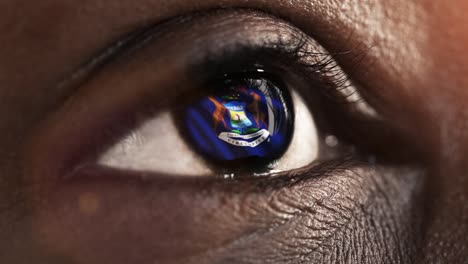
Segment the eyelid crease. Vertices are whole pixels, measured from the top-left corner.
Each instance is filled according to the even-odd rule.
[[[99,51],[93,56],[74,70],[57,84],[57,89],[70,91],[64,96],[65,98],[61,101],[65,101],[70,98],[73,94],[75,89],[74,88],[79,86],[83,83],[96,71],[102,68],[106,65],[119,57],[123,53],[133,46],[136,40],[140,38],[148,29],[144,28],[130,33],[122,37],[118,40],[114,42],[110,45]]]
[[[367,50],[364,49],[360,51],[352,50],[330,53],[313,52],[314,47],[310,47],[309,36],[282,19],[277,17],[262,10],[251,9],[247,8],[234,8],[230,9],[214,9],[180,15],[159,22],[131,32],[104,49],[76,70],[69,76],[58,84],[58,88],[62,90],[72,90],[65,95],[64,101],[73,95],[73,89],[63,89],[66,87],[75,87],[86,81],[87,77],[91,75],[95,71],[99,70],[107,64],[112,63],[117,60],[122,60],[133,52],[149,43],[160,35],[166,33],[170,25],[188,23],[199,17],[211,16],[222,13],[229,14],[237,12],[245,13],[251,12],[250,16],[258,15],[260,19],[264,19],[270,23],[274,20],[280,28],[287,27],[291,34],[299,37],[297,42],[283,41],[279,40],[273,49],[280,50],[288,52],[299,61],[303,61],[305,67],[310,69],[312,72],[316,71],[336,79],[333,84],[337,87],[335,92],[340,95],[345,103],[354,104],[353,109],[368,118],[376,119],[380,118],[376,111],[367,104],[353,84],[351,80],[353,74],[344,74],[342,69],[335,60],[336,56],[347,55],[351,53],[357,53],[356,58],[365,56]],[[323,61],[311,63],[307,63],[307,59],[312,56],[321,56]],[[361,59],[356,64],[360,63]]]
[[[266,15],[271,16],[271,15],[262,10],[247,8],[216,9],[217,8],[208,10],[188,13],[165,19],[156,23],[151,24],[140,27],[126,34],[114,41],[110,44],[97,52],[74,70],[67,76],[57,84],[57,88],[71,87],[78,86],[89,75],[94,71],[103,67],[107,64],[118,58],[124,54],[127,54],[143,46],[148,42],[155,38],[158,33],[160,34],[164,32],[165,27],[168,27],[172,24],[183,23],[193,19],[199,16],[211,14],[218,12],[243,11],[249,11]]]
[[[57,87],[62,87],[77,86],[87,78],[92,72],[101,68],[124,55],[132,52],[143,46],[159,35],[164,33],[166,28],[172,25],[186,23],[199,17],[208,16],[212,16],[221,13],[229,14],[237,12],[242,13],[251,12],[250,16],[260,15],[262,19],[267,19],[270,24],[272,19],[277,20],[277,24],[281,27],[287,25],[289,29],[293,29],[296,33],[301,30],[289,24],[290,20],[285,20],[263,10],[250,8],[237,7],[235,8],[222,9],[216,8],[202,11],[198,11],[179,15],[151,24],[145,24],[145,26],[137,28],[131,32],[124,35],[106,47],[102,49],[76,69],[68,76],[58,83]],[[314,53],[305,50],[304,46],[307,42],[307,35],[301,31],[297,34],[301,36],[301,40],[297,44],[289,47],[291,51],[303,57],[314,55]],[[352,49],[346,51],[334,52],[329,54],[329,59],[333,59],[336,56],[347,55],[351,53],[364,53],[368,50],[356,50]],[[319,53],[315,53],[315,55],[324,55]],[[284,44],[282,48],[287,48]]]

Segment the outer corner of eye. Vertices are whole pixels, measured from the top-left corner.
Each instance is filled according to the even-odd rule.
[[[319,157],[319,151],[320,141],[319,132],[317,128],[312,114],[304,100],[297,92],[292,91],[292,97],[294,104],[295,119],[294,130],[290,145],[285,153],[281,158],[275,170],[283,171],[305,167],[309,165]]]
[[[317,158],[318,154],[319,139],[312,115],[300,95],[296,91],[289,92],[286,88],[276,84],[265,78],[252,77],[248,78],[232,79],[219,85],[208,94],[195,98],[178,109],[182,109],[177,115],[177,125],[169,112],[164,112],[147,121],[105,152],[99,159],[99,163],[108,167],[186,176],[197,175],[213,175],[212,167],[222,167],[224,172],[234,171],[240,167],[244,169],[255,168],[275,164],[274,171],[285,171],[307,166]]]

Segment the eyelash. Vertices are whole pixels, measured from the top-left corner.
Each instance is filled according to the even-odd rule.
[[[193,65],[190,67],[197,70],[193,71],[191,75],[194,80],[197,80],[198,86],[202,87],[206,83],[224,76],[228,73],[232,75],[243,76],[241,75],[257,76],[261,76],[273,79],[287,75],[292,72],[304,79],[307,86],[299,92],[308,97],[319,97],[322,104],[325,102],[334,108],[344,112],[353,110],[357,115],[366,115],[353,108],[360,103],[366,103],[361,99],[360,101],[350,100],[350,97],[358,93],[355,87],[351,84],[349,76],[344,72],[336,62],[332,55],[321,53],[308,52],[305,46],[305,41],[300,41],[296,46],[292,46],[282,43],[278,44],[273,48],[258,48],[254,49],[247,47],[238,47],[235,52],[229,51],[224,53],[215,58],[208,57],[205,61],[197,66]],[[320,58],[317,62],[308,62],[311,57]],[[254,71],[258,68],[262,69],[264,73],[260,74]],[[263,58],[269,58],[267,61]]]

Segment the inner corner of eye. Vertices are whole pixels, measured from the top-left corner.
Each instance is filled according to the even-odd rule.
[[[177,117],[173,119],[169,111],[161,113],[133,131],[101,156],[100,163],[107,166],[135,170],[153,171],[159,173],[183,175],[213,175],[216,169],[233,173],[237,170],[255,172],[292,170],[309,165],[318,157],[319,136],[312,115],[302,98],[298,93],[281,84],[276,83],[267,78],[255,76],[230,77],[224,76],[224,81],[217,84],[205,94],[192,99],[190,101],[182,100],[178,106]]]
[[[211,175],[211,171],[180,137],[177,127],[169,111],[165,111],[144,122],[138,127],[133,130],[101,155],[98,160],[98,164],[113,168],[136,171],[153,172],[168,175],[182,175],[186,176],[195,175]]]

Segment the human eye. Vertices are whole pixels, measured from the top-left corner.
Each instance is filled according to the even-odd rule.
[[[307,35],[283,21],[266,16],[258,18],[248,15],[243,23],[233,16],[226,16],[223,25],[207,26],[209,21],[218,19],[216,13],[206,17],[196,15],[188,19],[175,19],[153,29],[146,30],[132,40],[110,67],[89,81],[87,88],[69,101],[67,113],[75,115],[69,120],[80,120],[79,144],[68,144],[67,170],[74,172],[119,171],[137,175],[246,177],[264,175],[281,175],[349,159],[374,159],[383,149],[372,149],[378,141],[388,139],[392,133],[374,133],[383,127],[379,115],[362,97],[357,88],[335,60],[339,54],[332,54]],[[167,54],[159,54],[156,47],[165,47]],[[392,152],[396,147],[387,147],[384,152]],[[193,31],[189,33],[183,29],[191,27]],[[201,24],[208,27],[204,33]],[[67,126],[65,132],[75,127]],[[172,46],[166,45],[176,40]]]
[[[282,81],[272,82],[273,77],[265,75],[265,69],[258,69],[238,74],[221,74],[221,79],[211,81],[206,85],[213,88],[192,91],[177,97],[172,111],[159,112],[153,119],[143,121],[139,127],[113,146],[99,158],[98,163],[110,167],[124,169],[154,171],[175,175],[220,175],[224,177],[233,177],[241,173],[258,175],[276,173],[294,167],[304,166],[314,161],[318,153],[318,136],[311,114],[302,98],[295,91],[291,96]]]

